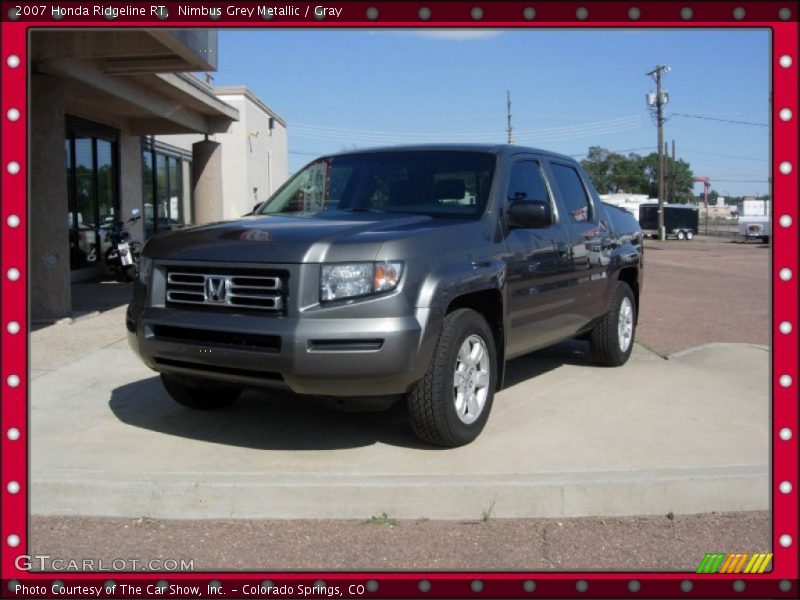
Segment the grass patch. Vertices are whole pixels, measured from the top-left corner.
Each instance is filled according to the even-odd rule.
[[[395,526],[398,522],[394,519],[389,517],[385,511],[379,516],[373,516],[369,519],[363,521],[363,524],[371,525],[384,526]]]
[[[494,510],[496,502],[496,497],[492,499],[492,500],[486,509],[482,510],[481,517],[482,521],[486,522],[493,517]]]

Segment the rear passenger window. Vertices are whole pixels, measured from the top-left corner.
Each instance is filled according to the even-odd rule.
[[[588,197],[584,186],[576,169],[568,166],[555,163],[551,163],[551,167],[553,172],[556,183],[561,193],[567,213],[573,222],[584,222],[590,220],[590,206]]]
[[[533,161],[523,161],[515,164],[512,168],[507,196],[509,201],[518,200],[537,200],[550,201],[549,195],[538,163]]]

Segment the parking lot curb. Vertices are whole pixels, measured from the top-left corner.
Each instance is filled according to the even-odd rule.
[[[38,473],[32,482],[32,513],[37,514],[188,519],[222,518],[245,519],[298,519],[321,518],[362,519],[385,512],[395,518],[479,519],[489,505],[495,518],[618,516],[764,510],[769,506],[769,473],[767,465],[645,471],[465,476],[324,474],[244,477],[240,475],[217,474],[212,477],[177,473],[155,479],[144,474],[111,476],[107,473],[84,472]]]

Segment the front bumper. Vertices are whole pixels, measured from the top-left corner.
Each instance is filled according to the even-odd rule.
[[[217,314],[201,311],[147,306],[138,312],[132,304],[127,315],[128,339],[132,348],[150,368],[163,373],[187,375],[251,387],[287,387],[296,393],[335,396],[378,396],[404,393],[425,374],[435,344],[435,336],[427,335],[429,309],[417,309],[414,315],[382,318],[298,318],[235,314]]]

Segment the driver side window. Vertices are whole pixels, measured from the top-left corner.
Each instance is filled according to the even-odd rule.
[[[509,182],[507,197],[508,201],[521,200],[541,200],[552,203],[538,162],[532,161],[522,161],[513,165]]]

